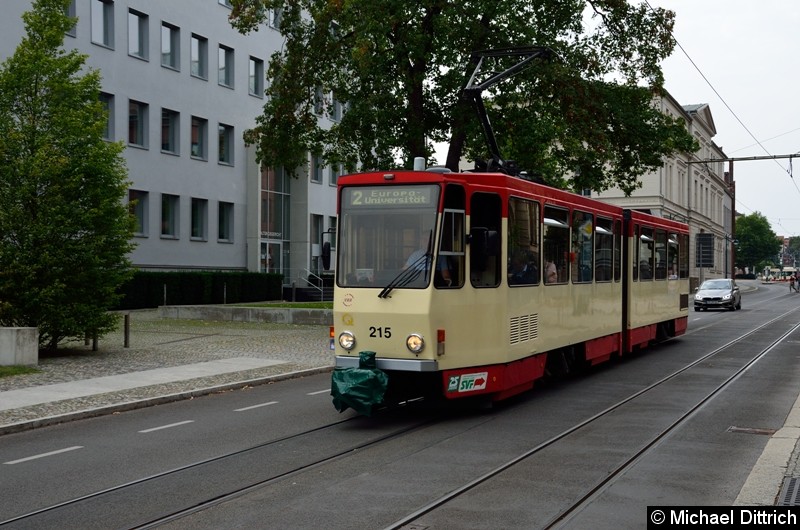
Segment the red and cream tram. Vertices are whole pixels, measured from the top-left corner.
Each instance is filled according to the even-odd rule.
[[[348,175],[339,179],[336,273],[332,341],[338,370],[359,367],[359,352],[374,351],[378,369],[388,374],[387,402],[419,395],[458,398],[483,394],[496,401],[526,390],[547,373],[561,374],[586,365],[600,363],[647,345],[685,332],[689,305],[688,230],[687,225],[622,208],[504,174],[398,170]]]

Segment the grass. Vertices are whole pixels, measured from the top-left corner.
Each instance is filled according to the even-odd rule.
[[[0,378],[26,374],[37,373],[41,371],[34,367],[17,365],[13,365],[11,366],[0,366]]]

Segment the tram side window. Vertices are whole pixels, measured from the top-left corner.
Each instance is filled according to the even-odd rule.
[[[614,249],[613,224],[610,219],[598,218],[595,231],[595,280],[598,282],[611,282],[613,273],[613,266],[612,257]]]
[[[674,279],[678,279],[679,259],[680,254],[679,251],[680,246],[678,233],[669,233],[667,238],[668,252],[668,265],[667,278],[671,280]]]
[[[681,234],[679,237],[679,251],[678,272],[680,280],[689,278],[689,234]]]
[[[441,238],[439,249],[439,265],[434,273],[434,286],[439,287],[462,287],[464,280],[465,243],[465,212],[461,210],[455,210],[445,209],[443,213]]]
[[[499,195],[487,193],[474,193],[471,198],[470,230],[483,233],[487,236],[485,248],[482,248],[480,257],[475,252],[475,248],[471,249],[470,279],[473,286],[478,287],[497,287],[500,283],[501,265],[501,251],[499,241],[499,232],[502,222],[502,203]]]
[[[582,283],[591,282],[593,277],[593,235],[594,231],[593,222],[593,215],[588,213],[575,210],[577,211],[573,211],[572,224],[572,250],[574,257],[572,272],[572,283]]]
[[[463,186],[452,184],[448,184],[445,189],[441,234],[439,245],[439,256],[437,260],[437,268],[434,272],[434,286],[438,288],[463,287],[465,279],[465,261],[466,243],[465,220],[466,194]]]
[[[622,262],[622,222],[618,220],[614,222],[614,281],[619,282],[621,278]]]
[[[544,212],[543,243],[543,275],[545,283],[549,284],[560,283],[566,283],[569,276],[569,261],[570,243],[568,210],[545,205]]]
[[[638,256],[639,274],[640,280],[653,280],[654,258],[654,238],[653,229],[648,227],[641,227],[641,234],[639,238],[639,249]]]
[[[540,220],[539,203],[514,197],[509,199],[507,246],[507,276],[509,285],[535,285],[540,283]]]
[[[655,229],[655,250],[654,254],[655,266],[655,280],[663,280],[667,278],[668,258],[667,239],[665,230],[660,229]]]

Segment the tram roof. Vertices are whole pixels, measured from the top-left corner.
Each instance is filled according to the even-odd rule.
[[[396,170],[364,172],[342,176],[338,180],[339,186],[368,185],[387,185],[433,183],[460,183],[466,187],[486,191],[496,191],[508,196],[519,196],[532,195],[557,206],[588,209],[597,212],[603,212],[615,217],[622,216],[625,210],[618,206],[563,190],[502,173],[470,172],[453,172],[437,170],[416,170],[396,169]],[[656,226],[683,232],[688,231],[688,227],[683,223],[635,210],[629,210],[634,220]]]

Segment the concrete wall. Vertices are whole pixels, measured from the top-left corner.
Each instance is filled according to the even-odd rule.
[[[38,328],[32,327],[0,327],[0,365],[6,366],[15,365],[38,365]]]
[[[253,322],[310,325],[332,325],[332,311],[323,309],[260,308],[252,307],[217,306],[159,306],[160,317],[169,318],[195,320],[220,321]]]

